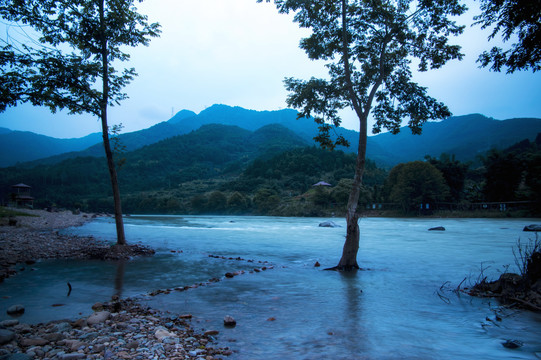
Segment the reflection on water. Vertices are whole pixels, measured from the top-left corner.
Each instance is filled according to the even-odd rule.
[[[115,291],[114,295],[119,296],[117,297],[122,297],[122,293],[124,281],[125,271],[125,266],[126,260],[122,259],[117,262],[117,265],[115,279]]]
[[[539,315],[521,311],[502,311],[503,322],[492,321],[498,308],[493,300],[475,299],[450,292],[442,293],[448,300],[442,302],[440,287],[448,281],[453,289],[466,276],[476,279],[482,262],[486,276],[495,277],[508,265],[515,266],[511,248],[519,237],[528,238],[521,228],[536,220],[498,219],[362,219],[359,264],[367,270],[348,273],[321,270],[336,265],[340,255],[345,233],[345,220],[335,219],[341,228],[318,228],[321,219],[307,218],[176,216],[133,216],[126,219],[127,241],[149,245],[158,250],[155,256],[123,262],[81,261],[41,261],[0,285],[0,291],[10,297],[0,299],[1,310],[14,303],[23,303],[28,309],[21,320],[34,322],[57,318],[87,315],[93,302],[109,300],[113,295],[138,296],[152,307],[177,313],[193,313],[195,328],[220,330],[219,342],[238,351],[231,358],[245,359],[535,359],[541,351],[541,320]],[[114,241],[115,229],[111,219],[100,219],[72,231]],[[221,281],[185,291],[152,297],[146,296],[151,290],[181,287],[205,282],[219,277]],[[506,349],[500,344],[509,338],[524,341],[524,347],[514,350]],[[237,326],[231,329],[222,327],[225,314],[237,318]],[[228,279],[223,274],[244,269],[245,274]],[[443,232],[428,232],[428,228],[441,225],[447,229]],[[71,295],[66,297],[66,284],[69,280],[73,288]],[[274,267],[268,271],[253,272],[265,265]],[[322,264],[321,269],[313,266],[316,261]],[[55,308],[51,304],[65,304]]]

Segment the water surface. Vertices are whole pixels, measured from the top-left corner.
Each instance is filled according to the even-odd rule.
[[[474,281],[481,275],[496,278],[509,266],[511,271],[515,267],[512,249],[519,237],[525,242],[533,234],[522,232],[523,226],[536,221],[531,219],[411,219],[366,218],[361,220],[361,241],[358,259],[364,270],[348,274],[321,270],[338,263],[345,234],[345,220],[333,219],[341,228],[321,228],[317,225],[325,219],[307,218],[184,216],[134,216],[124,219],[128,241],[152,246],[158,253],[153,257],[136,259],[127,263],[94,261],[41,261],[0,285],[0,291],[12,297],[0,300],[2,309],[16,302],[26,305],[25,321],[36,322],[60,317],[75,318],[89,313],[91,304],[97,301],[106,301],[114,294],[138,297],[155,308],[177,314],[192,313],[195,328],[220,330],[218,344],[235,350],[234,359],[528,359],[541,358],[541,316],[525,311],[502,311],[495,301],[459,296],[451,291],[466,277],[465,285]],[[115,229],[111,219],[99,219],[69,232],[114,241]],[[206,284],[193,289],[155,296],[145,295],[154,290],[178,288],[199,283]],[[517,350],[506,349],[500,344],[507,339],[520,339],[525,345]],[[238,325],[230,330],[222,327],[225,314],[237,318]],[[245,271],[243,275],[225,279],[225,272]],[[445,226],[445,232],[427,231],[433,226]],[[67,297],[67,280],[72,286],[73,292]],[[493,321],[497,310],[504,321]],[[220,278],[219,282],[207,284],[211,278]],[[322,267],[313,267],[316,260]],[[252,272],[265,267],[266,271]]]

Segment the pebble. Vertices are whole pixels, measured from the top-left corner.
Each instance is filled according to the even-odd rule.
[[[171,318],[170,314],[163,314],[142,305],[131,299],[120,300],[120,310],[116,312],[109,312],[108,320],[91,324],[82,328],[76,325],[80,320],[69,323],[65,321],[33,325],[19,324],[8,330],[0,328],[0,341],[4,341],[0,349],[0,358],[12,360],[41,359],[135,359],[194,359],[199,358],[211,360],[222,359],[232,353],[228,348],[218,348],[211,346],[218,331],[209,331],[205,334],[195,332],[185,318],[177,317]],[[105,303],[103,308],[110,309],[115,305]],[[128,322],[138,326],[125,326]]]

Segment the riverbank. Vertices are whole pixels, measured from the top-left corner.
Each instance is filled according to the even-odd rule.
[[[95,214],[76,213],[69,211],[57,211],[51,212],[43,210],[17,209],[14,216],[7,216],[0,219],[0,281],[16,273],[14,266],[21,263],[31,264],[40,259],[58,259],[62,258],[85,259],[113,259],[128,258],[132,256],[147,255],[153,254],[153,250],[137,245],[131,245],[127,247],[112,246],[108,242],[98,240],[91,236],[87,237],[72,236],[59,233],[59,230],[71,227],[79,226],[99,216]]]
[[[61,320],[36,325],[21,324],[15,319],[0,321],[0,359],[15,359],[20,360],[43,359],[202,359],[208,360],[219,359],[232,353],[228,348],[216,348],[212,345],[219,330],[209,330],[204,333],[196,333],[189,323],[191,315],[172,315],[151,309],[131,300],[118,300],[103,304],[98,303],[93,306],[95,312],[90,316],[73,321]]]
[[[191,315],[177,316],[144,307],[134,300],[113,298],[110,303],[93,305],[93,315],[75,320],[59,320],[32,325],[19,323],[16,312],[24,312],[24,304],[16,305],[13,309],[3,309],[0,320],[0,360],[16,359],[20,360],[31,359],[149,359],[153,358],[182,359],[198,358],[208,360],[217,359],[232,353],[228,348],[212,348],[213,337],[219,333],[216,329],[197,334],[190,326]],[[63,258],[88,258],[114,259],[153,254],[153,250],[139,245],[121,247],[90,237],[83,237],[60,234],[59,230],[70,227],[80,226],[98,216],[93,214],[73,213],[69,211],[51,212],[40,210],[18,210],[0,219],[0,283],[5,278],[16,274],[15,265],[23,263],[31,264],[40,259]],[[6,310],[10,313],[6,318]]]

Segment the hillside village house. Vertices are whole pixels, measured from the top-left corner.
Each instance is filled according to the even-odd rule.
[[[31,195],[31,186],[21,183],[13,186],[12,185],[12,189],[10,199],[10,205],[17,207],[26,207],[33,208],[33,203],[34,199]]]

